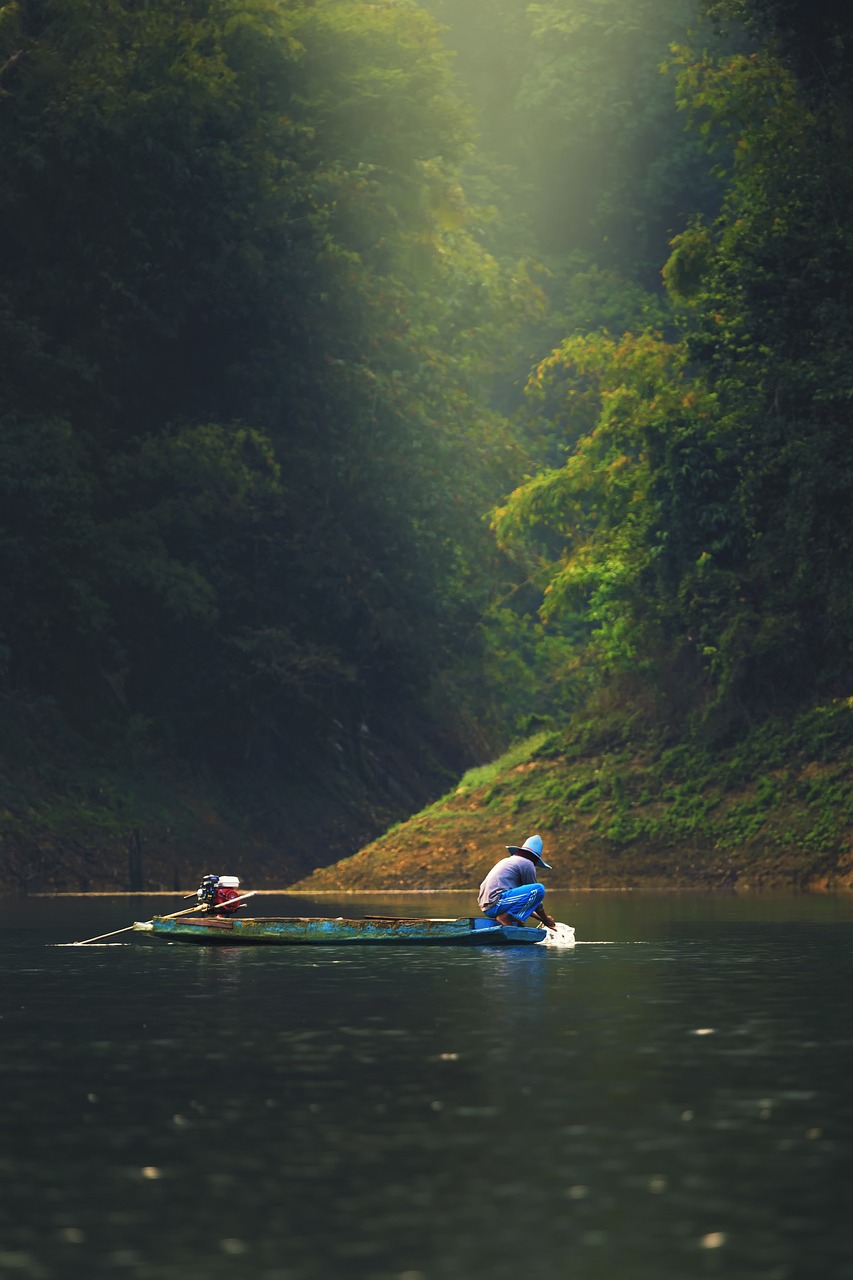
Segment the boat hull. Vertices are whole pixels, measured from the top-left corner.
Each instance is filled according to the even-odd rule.
[[[433,919],[368,917],[363,919],[283,917],[275,918],[234,918],[207,916],[197,918],[169,919],[155,916],[150,922],[135,922],[134,930],[156,939],[200,944],[285,945],[342,945],[357,944],[402,945],[531,945],[542,941],[546,934],[545,928],[502,926],[486,918]]]

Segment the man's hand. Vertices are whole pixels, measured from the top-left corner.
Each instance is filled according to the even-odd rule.
[[[545,925],[548,928],[552,930],[556,930],[556,922],[544,909],[537,913],[540,919]]]

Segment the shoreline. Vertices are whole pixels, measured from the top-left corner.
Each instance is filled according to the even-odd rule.
[[[814,885],[777,884],[773,885],[716,886],[684,885],[577,886],[546,885],[547,890],[556,893],[652,893],[697,894],[720,896],[787,894],[806,896],[847,895],[853,894],[853,888],[846,884],[829,886]],[[468,896],[478,891],[476,885],[468,888],[398,889],[338,889],[296,890],[288,888],[252,890],[254,896],[292,897],[296,898],[457,895]],[[1,899],[68,898],[174,898],[178,895],[173,891],[157,890],[127,890],[69,891],[60,890],[10,894],[0,894]]]

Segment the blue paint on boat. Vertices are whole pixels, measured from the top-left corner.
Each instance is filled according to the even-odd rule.
[[[171,919],[155,916],[151,921],[134,923],[134,930],[154,938],[201,944],[253,944],[258,945],[353,944],[530,945],[542,941],[547,932],[544,928],[500,925],[486,918],[431,919],[396,917],[368,917],[361,919],[299,917],[249,918],[232,918],[216,916]]]

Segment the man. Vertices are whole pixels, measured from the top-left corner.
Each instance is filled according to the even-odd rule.
[[[543,842],[539,835],[533,835],[526,840],[523,846],[507,846],[509,856],[498,861],[488,874],[479,889],[478,903],[485,916],[495,919],[501,925],[523,925],[530,915],[534,915],[549,929],[556,930],[556,922],[542,906],[546,890],[536,879],[536,867],[552,868],[542,857]]]

